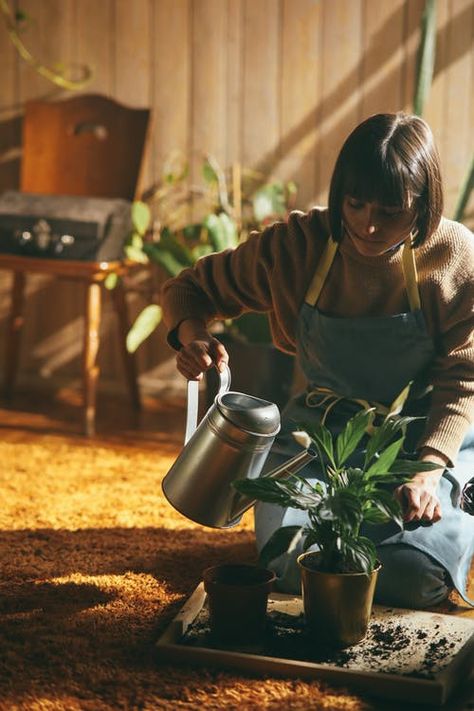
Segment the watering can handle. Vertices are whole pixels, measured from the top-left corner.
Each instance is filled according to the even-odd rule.
[[[187,409],[186,424],[184,444],[187,444],[188,440],[192,437],[197,427],[198,415],[199,391],[199,381],[195,380],[189,380],[187,386]],[[219,395],[228,391],[231,383],[231,374],[228,366],[225,363],[223,370],[219,371],[219,376],[220,382],[218,394]]]

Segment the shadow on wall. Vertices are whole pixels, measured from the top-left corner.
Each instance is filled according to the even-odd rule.
[[[378,95],[386,96],[390,94],[390,87],[394,86],[395,73],[400,71],[400,65],[395,65],[389,73],[385,69],[385,63],[401,48],[392,27],[407,25],[405,15],[408,11],[407,5],[397,9],[384,23],[374,36],[370,45],[355,66],[334,88],[323,100],[319,103],[297,124],[282,137],[275,151],[271,151],[264,155],[256,166],[256,170],[265,175],[278,172],[278,163],[318,126],[319,134],[309,153],[302,160],[301,165],[314,164],[314,156],[320,155],[323,145],[331,147],[333,154],[321,173],[328,181],[340,146],[341,135],[345,137],[347,122],[347,112],[343,112],[337,122],[333,124],[333,116],[338,114],[354,93],[354,87],[358,87],[361,75],[369,88],[366,95],[368,103],[373,106]],[[469,6],[452,18],[441,28],[437,31],[436,47],[449,47],[449,51],[438,52],[436,56],[433,79],[445,70],[471,49],[471,38],[461,29],[471,22],[473,8]],[[402,59],[403,64],[415,62],[418,49],[417,43],[408,47]],[[419,20],[406,30],[405,44],[419,27]],[[400,110],[405,105],[408,111],[412,101],[412,96],[402,96]],[[384,57],[380,59],[380,48],[384,49]],[[331,120],[331,127],[327,128],[324,123]],[[377,110],[383,111],[385,107],[381,106]],[[367,72],[367,67],[372,67],[371,71]]]

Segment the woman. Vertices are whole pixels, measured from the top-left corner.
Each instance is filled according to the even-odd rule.
[[[366,532],[376,543],[382,566],[375,598],[383,604],[422,608],[444,600],[452,583],[466,600],[466,581],[474,549],[474,520],[459,508],[460,491],[474,469],[474,238],[467,228],[442,217],[443,198],[438,154],[428,125],[418,117],[398,113],[373,115],[355,129],[343,145],[331,180],[328,209],[315,208],[307,213],[293,212],[287,221],[253,234],[238,249],[208,256],[164,285],[162,302],[171,345],[178,349],[177,368],[187,379],[201,379],[205,370],[229,361],[224,347],[207,329],[212,320],[237,316],[246,311],[261,311],[269,314],[274,342],[280,349],[296,354],[308,383],[306,391],[292,400],[283,412],[281,433],[275,444],[267,467],[273,467],[298,449],[291,435],[294,423],[322,417],[333,432],[365,402],[380,408],[391,403],[409,382],[413,382],[405,411],[424,416],[408,433],[416,457],[439,464],[439,470],[418,474],[393,492],[404,507],[404,531],[389,525],[372,527]],[[257,545],[260,550],[277,526],[301,523],[302,512],[260,503],[255,515]],[[274,561],[282,590],[300,592],[294,554]],[[306,477],[319,477],[316,463],[303,470]]]

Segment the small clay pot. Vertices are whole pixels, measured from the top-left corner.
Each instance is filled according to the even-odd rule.
[[[266,612],[268,597],[276,577],[272,571],[252,565],[240,564],[223,564],[206,569],[203,574],[204,585],[208,598],[211,632],[214,638],[226,644],[252,644],[257,643],[263,638],[266,622]]]

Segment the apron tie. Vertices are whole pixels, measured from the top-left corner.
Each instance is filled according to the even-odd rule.
[[[359,405],[361,409],[374,411],[376,415],[380,415],[386,417],[399,415],[402,410],[407,399],[412,385],[412,380],[407,385],[389,406],[384,405],[376,401],[369,401],[362,398],[354,398],[341,395],[326,387],[320,386],[314,386],[307,393],[305,399],[306,406],[312,408],[323,408],[323,415],[321,419],[321,424],[324,425],[327,417],[332,409],[341,401],[351,402]],[[366,431],[370,434],[373,430],[373,426],[369,425]]]
[[[306,395],[305,402],[306,406],[312,408],[323,408],[323,415],[321,419],[321,424],[325,424],[327,417],[333,408],[341,401],[348,401],[359,405],[363,410],[373,410],[376,414],[386,416],[392,409],[377,402],[373,402],[360,398],[353,398],[340,395],[328,388],[315,386]]]

